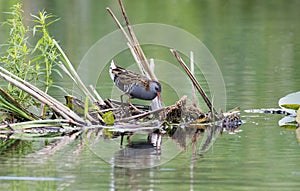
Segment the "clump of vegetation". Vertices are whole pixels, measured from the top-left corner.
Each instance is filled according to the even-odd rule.
[[[49,14],[45,11],[41,11],[38,15],[31,15],[33,19],[33,27],[25,26],[23,22],[23,12],[21,4],[16,4],[11,8],[11,12],[6,13],[11,17],[3,23],[11,29],[7,41],[4,45],[6,47],[6,51],[2,55],[0,59],[0,65],[18,77],[30,83],[35,85],[47,93],[53,82],[53,72],[56,72],[60,75],[59,71],[54,68],[58,63],[60,55],[56,48],[48,31],[47,27],[59,19],[53,19],[53,15]],[[33,97],[10,83],[7,83],[7,93],[12,96],[15,100],[26,108],[27,108],[33,105],[37,106],[38,104]]]
[[[93,123],[105,123],[101,118],[102,113],[97,110],[93,112],[92,116],[88,113],[90,105],[95,105],[96,100],[83,84],[71,63],[55,39],[49,34],[48,27],[59,19],[43,10],[36,15],[30,14],[32,26],[25,26],[23,22],[23,12],[21,4],[16,4],[11,8],[11,12],[6,12],[10,16],[4,23],[4,25],[10,27],[10,33],[6,43],[4,44],[5,52],[1,54],[0,63],[0,77],[4,80],[6,87],[0,88],[0,115],[3,126],[0,125],[0,128],[9,129],[12,123],[44,119],[63,119],[68,121],[70,125],[77,125],[81,126]],[[53,74],[63,77],[57,67],[57,65],[72,79],[87,96],[86,102],[81,106],[85,112],[83,117],[79,116],[78,111],[73,111],[74,105],[65,105],[52,97],[48,94],[50,87],[56,87],[61,88],[53,85]],[[31,113],[32,109],[41,108],[40,112]],[[92,100],[92,104],[88,104],[88,99]],[[53,113],[47,116],[46,113]]]
[[[38,16],[34,15],[31,16],[36,19],[32,20],[35,24],[33,27],[33,35],[38,35],[35,33],[40,33],[41,35],[40,39],[37,42],[35,47],[32,52],[37,54],[35,58],[33,60],[35,64],[37,72],[38,71],[39,71],[38,76],[39,82],[41,82],[44,86],[45,92],[46,94],[51,86],[52,86],[53,82],[52,72],[55,72],[61,76],[59,70],[55,69],[55,67],[59,62],[59,58],[60,54],[55,45],[53,40],[48,31],[48,26],[57,21],[59,19],[51,20],[54,16],[51,14],[47,14],[46,10],[41,12],[39,12]],[[50,20],[49,22],[47,21]]]
[[[38,73],[32,65],[30,60],[31,52],[32,51],[29,47],[28,37],[29,29],[28,27],[24,26],[23,21],[21,6],[20,4],[16,4],[11,8],[11,12],[6,13],[11,15],[11,19],[7,19],[7,21],[3,23],[10,27],[10,32],[9,37],[6,44],[7,48],[5,54],[1,58],[1,65],[9,71],[13,72],[17,76],[27,81],[32,82],[37,79]],[[7,92],[18,102],[28,106],[30,105],[32,101],[30,95],[26,94],[22,91],[9,83],[7,87]]]

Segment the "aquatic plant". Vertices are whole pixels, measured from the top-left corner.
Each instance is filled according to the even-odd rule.
[[[3,45],[8,48],[0,59],[1,65],[2,66],[13,73],[17,76],[27,81],[32,82],[37,79],[38,73],[31,63],[31,59],[30,58],[32,50],[28,40],[29,28],[24,25],[23,22],[21,4],[16,4],[11,8],[11,12],[5,12],[12,17],[3,22],[4,24],[10,27],[10,32],[6,44]],[[7,90],[8,94],[12,96],[16,101],[22,104],[26,107],[33,105],[33,100],[30,95],[27,94],[23,91],[8,83],[7,86]]]
[[[3,67],[18,77],[43,89],[46,94],[53,83],[53,72],[55,72],[61,76],[60,71],[54,68],[58,64],[60,55],[48,31],[48,27],[53,23],[57,21],[52,14],[48,14],[45,10],[41,11],[36,15],[31,14],[33,25],[31,28],[24,25],[22,13],[23,14],[22,5],[18,3],[11,8],[11,12],[5,12],[11,17],[2,23],[10,28],[10,32],[7,41],[4,45],[6,50],[0,59],[1,65]],[[18,102],[27,108],[33,105],[38,105],[38,104],[33,97],[22,90],[9,83],[7,85],[7,93],[13,97]]]
[[[51,14],[49,14],[44,10],[37,15],[30,15],[34,18],[33,22],[36,24],[33,27],[33,35],[36,36],[40,33],[41,37],[37,42],[32,52],[37,54],[32,60],[35,64],[37,72],[39,70],[38,76],[39,81],[44,85],[44,91],[46,94],[51,86],[52,86],[53,82],[52,72],[56,73],[60,76],[62,76],[59,70],[54,68],[59,64],[59,58],[60,54],[55,45],[54,40],[50,35],[48,31],[48,26],[60,19],[51,20],[54,16]]]

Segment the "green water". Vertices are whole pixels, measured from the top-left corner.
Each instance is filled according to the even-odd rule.
[[[34,145],[27,141],[18,144],[0,156],[0,190],[175,190],[299,190],[300,169],[299,165],[300,149],[293,130],[280,128],[277,122],[284,116],[261,114],[252,114],[241,112],[241,118],[246,123],[239,128],[243,131],[236,134],[224,134],[217,137],[217,141],[207,153],[193,160],[190,147],[168,162],[160,166],[146,169],[132,169],[115,167],[104,161],[91,149],[85,136],[69,142],[61,142],[57,150],[43,149],[46,140],[34,140]],[[299,91],[300,47],[299,1],[285,0],[246,1],[224,0],[201,1],[195,0],[186,1],[169,0],[161,1],[132,0],[124,2],[132,24],[151,23],[163,23],[184,29],[202,41],[211,52],[222,72],[226,87],[227,97],[227,110],[240,105],[242,110],[256,108],[270,108],[277,107],[278,99],[291,92]],[[70,1],[37,1],[23,1],[26,21],[30,19],[29,13],[34,13],[44,8],[49,12],[59,16],[61,20],[53,25],[50,32],[60,43],[75,66],[79,66],[90,47],[100,39],[117,28],[105,9],[109,5],[116,13],[118,9],[116,1]],[[112,89],[112,84],[106,73],[97,80],[97,89],[103,97],[109,96]],[[160,47],[147,46],[144,51],[149,54],[153,52],[154,56],[171,58],[168,52]],[[165,81],[165,88],[163,98],[169,100],[168,105],[178,98]],[[129,52],[123,51],[117,58],[126,67],[132,62]],[[0,12],[7,11],[11,5],[19,1],[8,1],[0,0]],[[1,26],[0,31],[0,39],[2,44],[8,31]],[[67,90],[73,89],[68,79],[60,80]],[[61,92],[53,92],[54,96],[61,100],[64,96]],[[99,65],[108,63],[102,63],[99,57]],[[1,20],[6,17],[2,13]],[[116,14],[121,19],[121,13]],[[91,74],[95,68],[90,68]],[[169,73],[169,70],[159,72]]]

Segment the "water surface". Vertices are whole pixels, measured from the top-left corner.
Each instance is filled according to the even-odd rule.
[[[241,117],[246,123],[239,128],[243,131],[236,134],[227,134],[219,135],[213,147],[202,156],[192,157],[190,147],[170,161],[160,166],[146,169],[132,169],[115,167],[104,161],[90,149],[84,137],[64,144],[56,151],[52,153],[41,151],[45,144],[45,140],[25,141],[1,154],[0,190],[162,190],[298,190],[300,185],[299,181],[300,171],[299,163],[300,153],[299,145],[296,139],[294,130],[279,128],[278,121],[284,116],[261,114],[250,114],[242,112]],[[300,46],[299,1],[232,1],[223,1],[219,0],[207,1],[198,0],[180,1],[173,0],[159,1],[134,0],[124,3],[132,23],[163,23],[182,28],[196,36],[207,46],[214,56],[223,74],[227,92],[227,109],[239,106],[244,109],[277,107],[277,101],[283,96],[292,92],[299,91],[300,80],[297,76],[300,70],[299,60],[300,54]],[[62,19],[53,25],[50,32],[59,42],[68,55],[75,67],[79,65],[81,60],[89,48],[99,39],[117,28],[106,12],[105,7],[110,6],[114,11],[118,9],[116,1],[32,1],[23,0],[26,22],[31,18],[27,15],[43,8],[58,16]],[[112,82],[104,76],[99,80],[97,88],[103,97],[108,96],[112,89]],[[0,11],[7,11],[14,1],[0,0]],[[124,61],[125,66],[133,60],[127,51],[120,55],[119,59]],[[8,31],[4,28],[0,29],[0,41],[3,42]],[[62,99],[64,95],[59,92],[54,92],[55,97]],[[171,97],[172,93],[165,91],[165,97]],[[169,57],[166,52],[161,54],[156,55]],[[151,47],[145,47],[146,53],[150,51]],[[67,85],[65,89],[73,89]],[[61,84],[70,84],[68,81]]]

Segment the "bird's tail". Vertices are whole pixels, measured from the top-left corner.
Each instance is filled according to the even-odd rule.
[[[112,70],[117,68],[117,67],[113,60],[112,59],[109,71],[110,76],[113,81],[115,80],[115,75]]]

